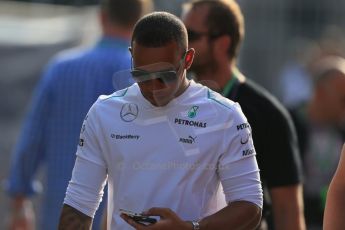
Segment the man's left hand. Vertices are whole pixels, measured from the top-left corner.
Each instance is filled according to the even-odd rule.
[[[137,230],[191,230],[193,229],[192,224],[187,222],[180,219],[175,212],[168,208],[160,208],[154,207],[142,213],[143,215],[148,216],[159,216],[160,220],[153,224],[145,226],[145,225],[136,222],[129,217],[123,214],[121,214],[121,218],[123,218],[126,222]]]

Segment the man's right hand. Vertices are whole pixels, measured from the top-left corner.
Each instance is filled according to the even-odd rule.
[[[11,208],[8,220],[8,230],[32,230],[36,229],[35,222],[35,215],[32,202],[29,200],[25,198],[19,197],[21,198],[14,198],[11,202]]]

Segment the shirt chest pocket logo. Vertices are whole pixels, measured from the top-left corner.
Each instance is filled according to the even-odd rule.
[[[122,106],[120,114],[121,119],[126,122],[131,122],[135,120],[138,116],[139,110],[137,105],[133,103],[127,103]]]

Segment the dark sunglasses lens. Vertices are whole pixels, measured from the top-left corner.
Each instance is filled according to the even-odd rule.
[[[133,70],[132,69],[131,74],[134,78],[137,78],[143,75],[144,75],[146,74],[142,71],[137,70]]]
[[[139,82],[143,81],[148,80],[149,76],[150,77],[148,73],[144,71],[138,70],[132,70],[131,72],[132,78],[133,78],[135,82]]]
[[[160,79],[164,82],[166,83],[170,83],[174,82],[177,78],[177,75],[175,71],[171,71],[153,72],[149,72],[138,70],[132,70],[131,73],[133,78],[135,82],[142,82],[155,79]]]

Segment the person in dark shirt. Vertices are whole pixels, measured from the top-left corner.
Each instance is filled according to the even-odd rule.
[[[287,229],[292,230],[305,229],[303,210],[301,165],[299,155],[296,133],[288,113],[274,97],[264,89],[242,75],[236,67],[236,59],[241,41],[244,35],[243,17],[239,7],[234,1],[220,1],[202,0],[186,5],[184,14],[182,16],[188,31],[190,46],[196,49],[194,62],[191,68],[198,81],[219,92],[230,99],[240,104],[244,113],[247,117],[252,129],[252,134],[257,153],[257,157],[266,196],[262,223],[260,228],[265,228],[266,221],[270,229]]]

